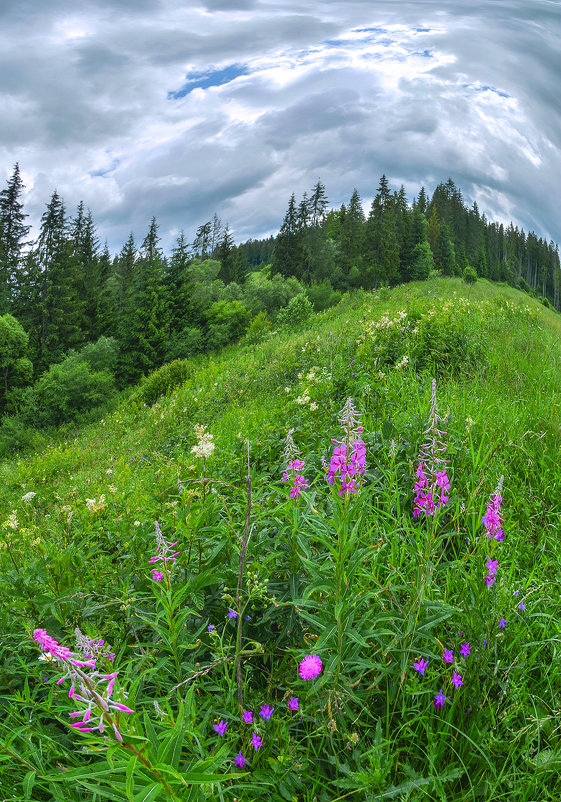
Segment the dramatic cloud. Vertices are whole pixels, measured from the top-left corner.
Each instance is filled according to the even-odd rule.
[[[561,170],[561,4],[560,0],[469,2],[334,0],[200,0],[198,7],[175,0],[99,0],[77,4],[64,0],[19,0],[0,9],[0,178],[7,178],[18,160],[27,187],[26,208],[35,227],[55,187],[72,213],[81,198],[91,208],[100,236],[118,251],[131,231],[141,240],[155,215],[166,250],[182,228],[191,239],[197,226],[217,214],[231,226],[238,241],[277,232],[292,191],[299,196],[321,178],[335,207],[347,201],[355,186],[368,204],[384,172],[395,189],[403,183],[411,199],[423,183],[430,192],[439,181],[452,177],[470,204],[474,199],[489,218],[513,222],[548,239],[561,240],[557,208]]]

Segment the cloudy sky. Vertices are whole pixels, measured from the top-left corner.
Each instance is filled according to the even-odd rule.
[[[475,200],[490,219],[513,222],[546,238],[561,242],[561,0],[227,0],[47,0],[17,0],[0,4],[0,187],[18,160],[26,186],[25,208],[35,224],[56,187],[72,215],[80,198],[92,211],[101,239],[118,251],[131,231],[141,241],[155,215],[166,251],[182,228],[190,241],[196,228],[217,212],[239,241],[278,232],[292,191],[298,198],[321,177],[333,207],[347,201],[356,186],[367,207],[384,172],[395,190],[403,183],[411,200],[423,183],[429,191],[451,176],[470,204]]]

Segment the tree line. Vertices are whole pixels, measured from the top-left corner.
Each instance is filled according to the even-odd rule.
[[[403,188],[392,193],[383,175],[367,216],[357,189],[339,209],[331,208],[321,180],[298,203],[292,194],[278,236],[236,245],[231,231],[216,215],[198,228],[191,243],[181,231],[169,255],[162,252],[156,219],[152,218],[143,241],[137,243],[132,232],[118,254],[111,255],[107,245],[101,246],[91,212],[81,202],[72,216],[55,190],[42,215],[38,237],[31,242],[22,200],[24,188],[18,164],[0,195],[0,413],[17,413],[27,407],[30,418],[39,415],[32,402],[31,383],[49,384],[50,392],[66,380],[69,385],[82,386],[82,398],[88,398],[87,372],[106,372],[99,395],[109,392],[107,373],[119,388],[129,385],[164,363],[218,348],[249,332],[255,336],[270,325],[292,303],[293,314],[302,316],[307,304],[319,311],[337,302],[342,293],[353,288],[370,288],[427,278],[434,269],[453,277],[472,267],[479,276],[516,285],[540,295],[560,310],[560,269],[558,247],[512,226],[489,222],[474,204],[468,209],[452,179],[438,185],[431,198],[423,187],[410,205]],[[85,385],[75,378],[80,371]]]

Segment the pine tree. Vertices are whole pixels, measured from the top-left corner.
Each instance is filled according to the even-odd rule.
[[[215,251],[215,258],[220,262],[221,266],[220,272],[218,277],[226,284],[233,282],[241,283],[243,280],[241,273],[241,266],[238,253],[234,241],[233,236],[228,226],[226,226],[221,239]]]
[[[286,213],[274,246],[271,267],[271,273],[286,276],[294,276],[298,277],[302,275],[304,255],[302,245],[302,218],[297,209],[294,194],[292,194]],[[307,206],[305,215],[307,219]]]
[[[23,211],[23,205],[21,198],[24,188],[20,173],[19,164],[16,163],[13,173],[7,184],[7,188],[0,192],[0,315],[6,313],[12,306],[17,295],[20,278],[19,274],[22,258],[22,252],[30,227],[24,223],[27,216]]]

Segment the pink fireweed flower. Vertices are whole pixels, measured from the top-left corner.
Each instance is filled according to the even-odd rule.
[[[169,577],[171,567],[176,561],[179,552],[172,549],[177,543],[177,541],[171,542],[165,539],[159,525],[158,521],[155,521],[155,529],[157,553],[148,561],[152,564],[161,562],[163,571],[157,570],[152,572],[152,577],[154,581],[160,582],[165,574]],[[155,578],[159,575],[160,579]],[[171,562],[171,566],[167,565]]]
[[[239,768],[243,768],[244,767],[246,762],[246,758],[245,758],[240,750],[237,756],[235,757],[234,762],[235,766]]]
[[[226,721],[220,720],[218,724],[213,724],[213,728],[221,738],[225,735],[228,726],[228,722]]]
[[[292,486],[290,492],[290,498],[299,498],[301,491],[306,489],[308,485],[308,481],[302,473],[305,463],[296,456],[301,453],[297,450],[292,435],[295,429],[291,428],[288,433],[285,442],[285,448],[283,454],[283,463],[284,465],[282,477],[283,482],[292,481]]]
[[[420,450],[420,460],[416,472],[417,480],[414,484],[415,494],[413,516],[417,517],[423,513],[427,516],[431,516],[441,507],[449,501],[450,482],[446,470],[446,461],[442,455],[448,449],[443,439],[446,433],[439,427],[443,420],[439,415],[436,397],[436,379],[433,379],[432,384],[431,405],[428,426],[423,433],[426,439]]]
[[[288,701],[288,706],[289,710],[294,711],[298,711],[299,709],[299,698],[297,697],[290,696],[289,700]]]
[[[489,538],[502,542],[504,539],[504,533],[502,529],[503,518],[500,513],[500,511],[503,501],[501,494],[504,476],[501,476],[496,491],[492,496],[488,505],[485,515],[482,517],[482,521],[487,531]]]
[[[463,686],[463,682],[462,677],[460,674],[455,671],[453,671],[453,675],[451,680],[452,684],[457,688],[455,689],[459,689],[460,686]]]
[[[449,649],[445,649],[443,653],[443,654],[442,658],[445,663],[452,663],[454,658],[453,657],[453,650]]]
[[[442,708],[447,697],[443,694],[443,690],[441,689],[438,694],[434,697],[434,707],[438,709],[438,708]]]
[[[470,655],[471,652],[470,645],[467,641],[466,643],[462,643],[460,649],[460,654],[465,658]]]
[[[361,484],[361,478],[366,468],[366,445],[360,437],[362,430],[358,413],[353,403],[352,398],[348,398],[340,414],[339,421],[343,428],[345,437],[341,440],[333,439],[334,446],[333,453],[327,471],[326,480],[332,486],[338,476],[342,485],[337,493],[348,498],[352,494],[360,492]]]
[[[99,731],[104,734],[106,726],[113,730],[116,740],[123,741],[122,737],[112,714],[125,713],[129,714],[134,712],[131,708],[111,698],[118,672],[104,673],[96,669],[96,660],[91,651],[87,652],[88,656],[72,652],[69,648],[62,646],[43,629],[35,629],[33,637],[43,652],[48,652],[51,658],[64,673],[55,684],[60,685],[67,679],[71,682],[67,697],[85,705],[85,708],[71,713],[69,717],[82,719],[71,723],[71,727],[83,732]],[[77,630],[80,636],[77,640],[79,648],[83,650],[85,644],[89,650],[97,649],[97,656],[113,658],[115,656],[106,652],[103,639],[92,641]],[[86,669],[93,669],[86,673]]]
[[[256,733],[254,732],[251,739],[251,743],[255,750],[256,751],[263,746],[263,742],[260,736]]]
[[[243,711],[242,718],[243,722],[247,724],[252,724],[253,722],[253,712],[244,709]]]
[[[323,666],[321,659],[316,655],[308,655],[300,662],[298,670],[301,679],[306,680],[312,679],[316,677],[321,673]]]
[[[154,581],[158,583],[160,583],[163,579],[164,574],[156,569],[152,569],[151,574],[153,582]]]
[[[424,659],[421,657],[419,660],[414,663],[414,669],[422,675],[424,675],[426,669],[429,661]]]

